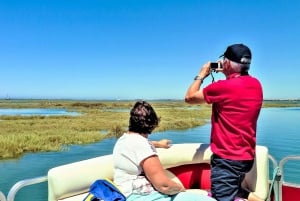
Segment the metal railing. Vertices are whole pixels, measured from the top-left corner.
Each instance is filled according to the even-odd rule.
[[[40,183],[45,182],[48,180],[47,176],[39,176],[41,177],[37,177],[29,179],[22,180],[13,185],[13,186],[8,193],[7,198],[7,200],[5,200],[5,196],[3,200],[6,201],[14,201],[15,196],[20,189],[26,186],[32,185]],[[2,201],[1,194],[0,195],[0,201]]]
[[[6,201],[5,195],[0,191],[0,201]]]
[[[279,182],[278,194],[279,196],[279,201],[282,201],[282,185],[287,182],[284,181],[284,165],[285,165],[287,161],[296,160],[300,160],[300,156],[299,155],[295,156],[297,155],[290,155],[292,156],[287,156],[282,159],[281,160],[279,163],[279,170],[280,170],[279,172],[281,179]],[[298,185],[294,185],[295,187],[300,188],[300,186]],[[289,185],[291,185],[290,182]]]
[[[271,200],[270,196],[273,190],[273,198],[272,200],[277,201],[282,201],[283,198],[282,197],[283,193],[282,188],[283,184],[291,186],[293,186],[296,188],[300,188],[300,183],[299,185],[288,183],[284,181],[284,165],[285,165],[287,161],[296,160],[300,160],[300,156],[287,156],[281,159],[279,163],[279,165],[273,156],[269,155],[269,159],[273,164],[274,171],[273,172],[273,178],[271,178],[270,182],[270,186],[269,193],[267,201]]]

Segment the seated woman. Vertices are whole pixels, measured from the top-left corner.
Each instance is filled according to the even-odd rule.
[[[170,179],[166,175],[163,167],[157,155],[155,147],[152,142],[148,139],[148,135],[159,125],[159,119],[156,113],[150,104],[145,101],[138,101],[130,111],[130,115],[128,131],[121,136],[116,143],[113,151],[114,169],[114,181],[122,191],[128,201],[136,200],[137,201],[150,201],[154,200],[173,201],[213,201],[214,199],[204,195],[190,193],[185,191],[184,187]]]

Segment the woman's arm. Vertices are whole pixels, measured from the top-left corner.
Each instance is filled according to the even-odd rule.
[[[175,182],[167,177],[165,173],[161,163],[158,157],[159,156],[154,155],[149,157],[142,161],[141,165],[147,178],[152,184],[156,190],[162,193],[170,195],[173,195],[185,190],[183,186],[182,185]]]

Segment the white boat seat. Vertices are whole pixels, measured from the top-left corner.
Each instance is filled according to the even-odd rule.
[[[53,168],[48,171],[48,201],[82,201],[87,194],[90,186],[96,179],[106,178],[113,179],[113,165],[112,154],[98,157],[60,166]],[[167,173],[170,178],[182,183],[185,187],[198,188],[190,191],[206,194],[210,184],[209,181],[209,173],[210,175],[209,165],[211,153],[209,146],[207,144],[195,143],[187,143],[185,144],[174,144],[170,149],[157,149],[161,161]],[[269,177],[268,156],[268,151],[266,147],[261,146],[257,146],[256,162],[251,171],[246,176],[243,186],[253,192],[261,198],[266,199],[268,194],[268,181]],[[187,164],[194,164],[186,171],[185,175],[176,175],[178,172],[178,166],[186,165]],[[194,178],[195,173],[199,178]],[[201,166],[202,170],[197,169]]]

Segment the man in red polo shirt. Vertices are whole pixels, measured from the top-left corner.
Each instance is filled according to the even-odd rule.
[[[200,88],[203,81],[211,72],[211,62],[205,63],[187,91],[185,98],[186,103],[193,104],[207,103],[212,104],[211,129],[211,147],[213,154],[211,158],[211,185],[212,196],[219,201],[233,201],[237,195],[241,196],[240,193],[243,192],[243,197],[249,197],[255,200],[256,196],[252,193],[246,193],[241,187],[241,183],[244,178],[246,173],[251,170],[254,162],[256,141],[256,132],[257,122],[262,104],[263,98],[262,86],[258,80],[248,74],[252,56],[250,49],[246,46],[242,44],[233,44],[227,48],[223,55],[223,60],[218,62],[220,67],[214,70],[222,73],[226,76],[226,80],[221,80],[214,82],[203,88]]]

